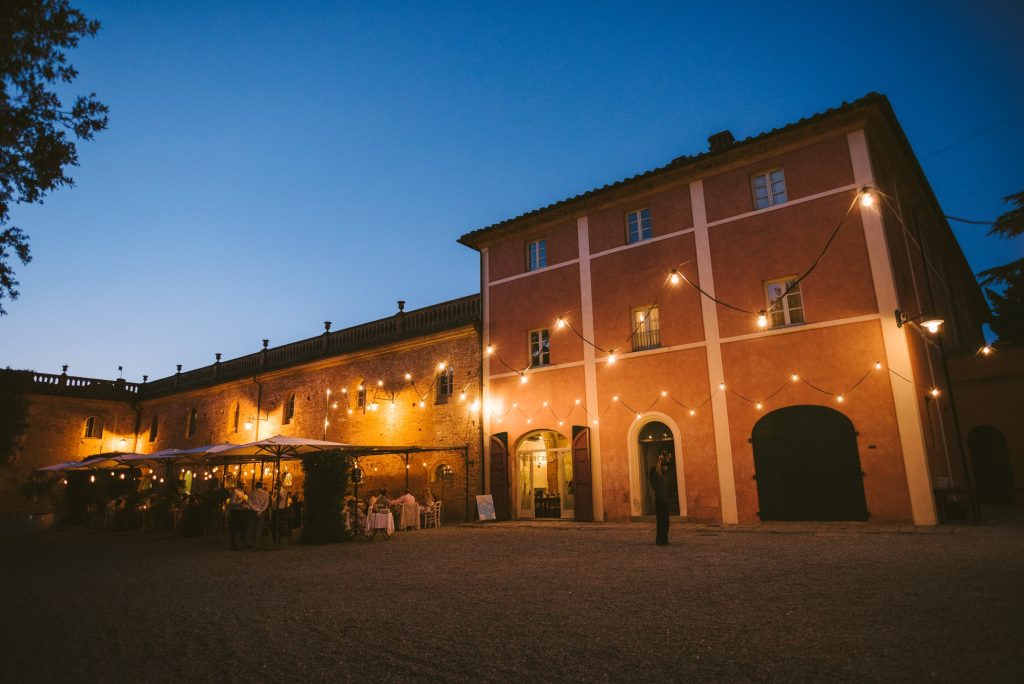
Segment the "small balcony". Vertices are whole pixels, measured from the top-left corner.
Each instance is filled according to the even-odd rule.
[[[660,334],[660,329],[654,329],[650,330],[639,330],[634,332],[632,338],[632,349],[634,352],[659,348],[661,347]]]

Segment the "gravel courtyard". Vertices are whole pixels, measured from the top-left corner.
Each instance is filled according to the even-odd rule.
[[[841,529],[786,527],[767,533],[672,527],[672,547],[654,547],[651,525],[537,526],[452,527],[398,534],[393,539],[319,547],[290,546],[258,552],[231,552],[215,541],[71,530],[32,535],[9,530],[3,534],[2,681],[262,681],[285,682],[362,680],[529,681],[607,680],[790,681],[1019,681],[1024,674],[1024,530],[1017,528],[959,528],[927,534],[849,533]]]

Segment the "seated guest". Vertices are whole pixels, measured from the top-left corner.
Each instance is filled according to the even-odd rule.
[[[436,502],[435,498],[432,491],[428,489],[425,498],[425,505],[429,506]]]
[[[376,490],[371,490],[367,496],[366,505],[366,513],[373,512],[377,503],[378,497]]]
[[[387,488],[382,488],[379,492],[377,499],[377,505],[390,506],[391,500],[388,495]]]

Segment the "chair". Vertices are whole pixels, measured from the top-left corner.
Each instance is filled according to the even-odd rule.
[[[424,527],[432,527],[439,528],[441,525],[441,501],[437,501],[432,504],[427,506],[424,513]]]

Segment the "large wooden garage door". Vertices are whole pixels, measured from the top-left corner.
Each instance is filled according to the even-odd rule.
[[[868,516],[855,431],[852,422],[839,412],[822,406],[795,406],[777,410],[765,416],[755,425],[752,436],[755,472],[759,501],[761,520],[804,521],[840,521],[867,520]]]
[[[504,520],[509,518],[508,494],[509,490],[508,474],[508,436],[506,431],[492,435],[490,439],[490,487],[495,509],[496,519]]]

